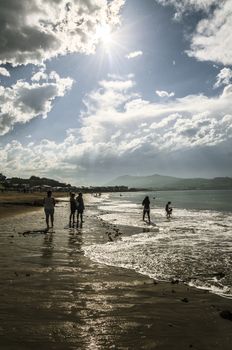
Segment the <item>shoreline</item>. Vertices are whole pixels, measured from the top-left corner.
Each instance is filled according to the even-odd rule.
[[[62,202],[57,206],[55,216],[55,231],[45,235],[32,235],[24,236],[16,234],[21,230],[29,227],[33,229],[45,224],[41,209],[36,211],[32,217],[25,213],[15,217],[14,223],[10,223],[5,219],[1,220],[1,226],[8,228],[0,236],[2,241],[0,259],[1,276],[0,313],[1,329],[0,327],[1,344],[5,350],[42,349],[46,350],[101,349],[168,349],[179,350],[191,348],[201,350],[230,350],[232,341],[231,321],[221,318],[220,312],[232,309],[232,301],[199,289],[189,287],[181,283],[176,284],[155,281],[132,270],[96,263],[83,254],[84,247],[96,243],[105,243],[109,241],[108,230],[116,231],[114,225],[107,227],[108,223],[100,220],[96,206],[89,196],[86,202],[85,222],[82,229],[63,227],[68,221],[69,208],[67,203]],[[122,234],[126,234],[127,227],[120,227]]]

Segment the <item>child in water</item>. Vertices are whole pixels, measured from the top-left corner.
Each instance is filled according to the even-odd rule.
[[[171,203],[170,201],[166,204],[165,209],[167,218],[171,218],[170,217],[172,213],[172,208],[170,207]]]
[[[150,220],[150,201],[148,196],[146,196],[143,201],[142,204],[144,206],[143,213],[143,221],[145,221],[145,216],[147,213],[148,218],[148,222],[149,224],[151,223]]]

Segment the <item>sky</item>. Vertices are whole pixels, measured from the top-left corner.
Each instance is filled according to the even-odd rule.
[[[0,0],[0,172],[9,177],[18,176],[26,178],[32,175],[52,178],[76,185],[102,185],[121,175],[143,175],[159,174],[183,177],[211,177],[232,176],[232,0],[49,0]]]

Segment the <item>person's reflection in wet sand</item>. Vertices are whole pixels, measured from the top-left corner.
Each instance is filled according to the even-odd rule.
[[[53,254],[54,247],[53,244],[53,234],[51,233],[47,234],[46,234],[43,241],[43,244],[41,249],[42,253],[43,265],[49,265],[49,260],[52,258]],[[45,263],[47,260],[47,264]]]
[[[82,235],[82,231],[80,230],[70,229],[69,232],[68,244],[69,248],[69,255],[72,256],[76,254],[78,254],[79,255],[82,251],[82,247],[81,249],[83,242]]]

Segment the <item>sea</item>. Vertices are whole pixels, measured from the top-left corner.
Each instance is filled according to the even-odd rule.
[[[148,276],[158,281],[182,282],[194,287],[204,289],[227,298],[232,298],[232,190],[193,190],[189,191],[168,191],[134,192],[103,194],[97,201],[99,217],[106,222],[123,227],[130,227],[131,234],[118,236],[116,240],[101,244],[92,244],[84,247],[85,255],[97,262],[105,264],[134,270],[141,274]],[[142,201],[147,194],[150,198],[151,206],[151,224],[142,221]],[[170,201],[174,212],[169,220],[165,214],[165,204]]]

